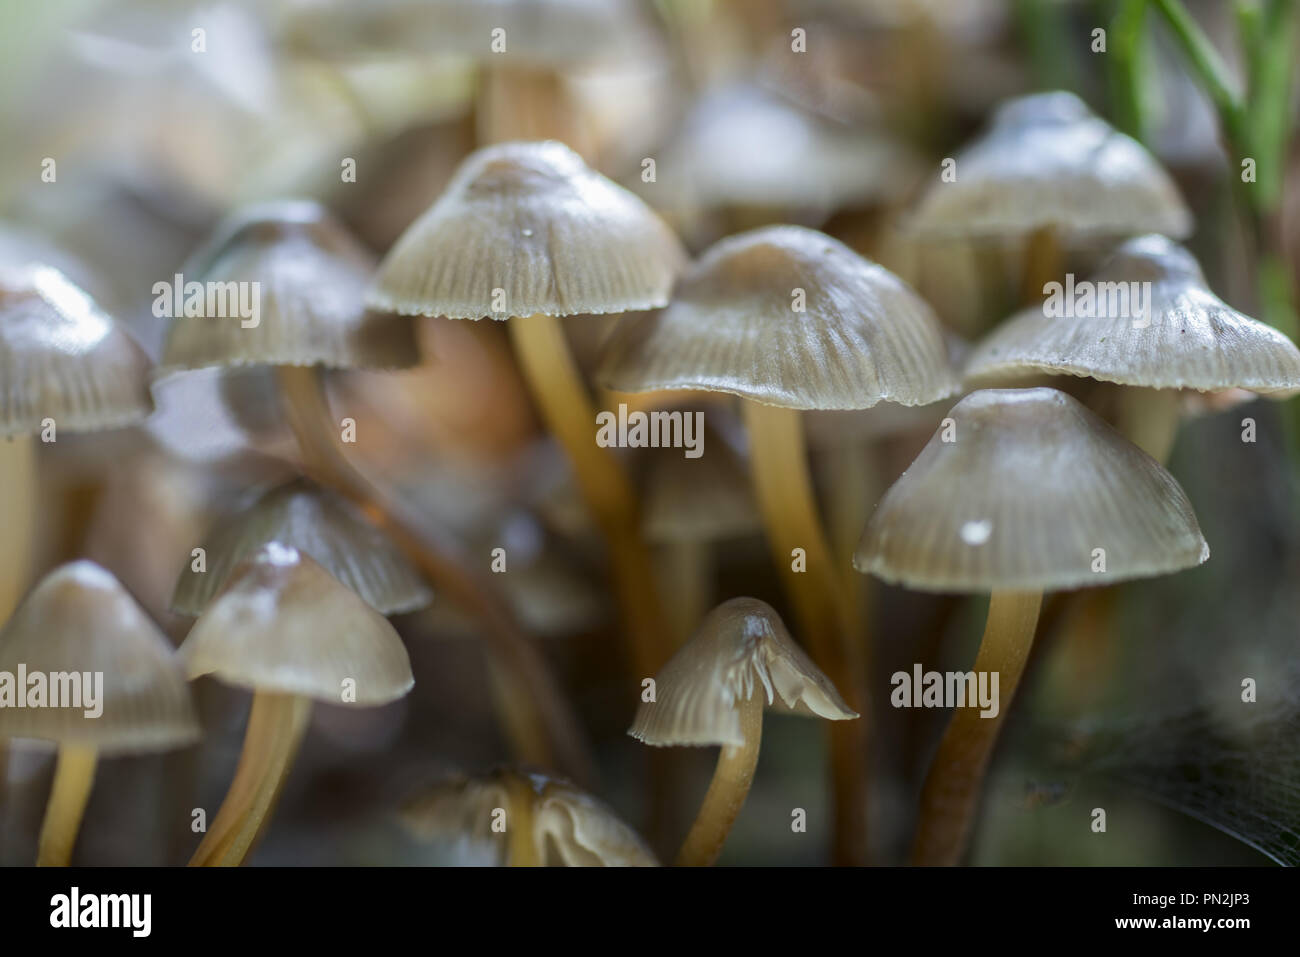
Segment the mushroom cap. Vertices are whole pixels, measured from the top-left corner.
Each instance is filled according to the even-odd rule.
[[[87,718],[83,707],[0,707],[0,737],[43,739],[98,748],[103,753],[143,753],[181,747],[198,739],[199,732],[190,693],[172,647],[160,630],[112,574],[92,561],[79,560],[59,567],[45,576],[29,594],[0,633],[0,671],[15,676],[21,664],[29,674],[45,673],[51,696],[56,673],[102,674],[102,687],[98,691],[100,716]],[[17,687],[18,695],[29,689]]]
[[[656,701],[641,703],[629,734],[646,744],[656,746],[702,745],[741,746],[745,743],[737,710],[738,703],[758,694],[765,695],[767,707],[775,711],[836,720],[856,718],[833,685],[790,636],[782,620],[768,604],[753,598],[734,598],[716,607],[705,617],[696,632],[655,677]]]
[[[508,828],[514,799],[525,796],[532,802],[533,827],[538,859],[551,866],[657,866],[657,860],[641,838],[601,801],[563,779],[522,769],[501,768],[479,777],[457,776],[432,786],[405,804],[400,817],[407,830],[417,837],[469,838],[497,845],[498,860],[503,862],[507,851],[504,835],[491,829],[495,809],[506,809]]]
[[[415,684],[406,650],[390,622],[306,554],[274,541],[240,564],[231,575],[230,581],[195,624],[179,650],[190,678],[213,674],[228,683],[258,690],[309,697],[336,704],[377,706],[402,698]],[[355,701],[343,701],[344,681],[355,681]]]
[[[1202,563],[1210,555],[1189,500],[1171,474],[1079,402],[1052,388],[980,391],[968,395],[950,410],[953,441],[945,442],[943,425],[881,501],[866,527],[853,559],[857,570],[919,590],[963,592],[1065,589],[1170,573]],[[1095,549],[1104,549],[1104,566],[1098,564]]]
[[[53,418],[59,429],[72,432],[97,431],[125,426],[146,418],[154,408],[149,389],[150,363],[145,353],[126,331],[94,303],[90,297],[55,268],[30,263],[20,267],[0,266],[0,437],[39,432],[43,418]]]
[[[658,544],[712,542],[761,532],[762,523],[749,478],[742,464],[720,436],[706,430],[705,454],[693,459],[685,457],[679,450],[656,450],[649,465],[642,528],[646,541]]]
[[[1171,178],[1140,143],[1112,128],[1072,93],[1057,91],[1019,97],[1001,104],[986,132],[956,155],[956,181],[934,183],[923,197],[910,223],[911,230],[933,237],[1017,235],[1052,226],[1065,235],[1091,234],[1128,235],[1155,231],[1181,239],[1191,233],[1192,218]]]
[[[238,317],[172,317],[169,323],[162,365],[173,369],[257,364],[295,366],[319,364],[334,368],[407,368],[420,361],[415,326],[405,317],[367,311],[363,297],[375,266],[374,259],[323,206],[313,201],[296,200],[257,204],[235,212],[219,225],[209,241],[181,268],[185,283],[259,283],[258,323],[246,326]]]
[[[204,543],[206,571],[196,573],[188,562],[178,581],[170,605],[177,614],[196,616],[203,612],[239,562],[269,542],[277,541],[311,556],[332,575],[383,614],[397,614],[425,607],[434,599],[431,591],[395,545],[348,500],[301,477],[261,493],[247,508],[220,523]]]
[[[687,389],[730,393],[765,404],[796,409],[864,409],[885,401],[917,406],[956,394],[959,385],[950,365],[942,330],[930,307],[899,278],[825,234],[797,226],[775,226],[728,237],[713,245],[688,269],[668,307],[646,315],[626,317],[611,335],[598,378],[604,386],[623,392]],[[803,311],[795,311],[798,292],[803,291]]]
[[[474,319],[605,313],[642,310],[665,305],[686,255],[666,224],[637,197],[587,167],[581,158],[565,145],[552,141],[503,143],[478,150],[464,161],[441,197],[406,230],[383,261],[368,299],[372,306],[393,312]]]
[[[815,115],[754,84],[732,84],[704,94],[693,106],[680,133],[659,164],[664,178],[678,183],[672,195],[690,204],[719,205],[724,204],[832,208],[855,202],[875,201],[898,195],[920,165],[902,143],[881,131],[855,128]]]
[[[992,381],[1044,373],[1062,373],[1135,386],[1206,391],[1241,389],[1282,397],[1300,392],[1300,351],[1286,334],[1230,308],[1210,291],[1198,264],[1187,250],[1161,235],[1146,235],[1126,242],[1090,280],[1096,303],[1091,317],[1046,317],[1044,305],[1027,308],[1002,324],[975,347],[967,361],[966,374],[972,381]],[[1132,300],[1133,283],[1143,283],[1145,308],[1138,316]]]

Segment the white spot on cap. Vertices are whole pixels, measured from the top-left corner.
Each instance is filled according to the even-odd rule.
[[[992,530],[992,522],[988,520],[973,521],[964,522],[960,530],[960,536],[965,543],[972,546],[979,546],[984,544],[989,540]]]

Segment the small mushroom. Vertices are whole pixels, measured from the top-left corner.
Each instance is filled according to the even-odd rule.
[[[501,768],[477,777],[458,776],[434,785],[408,801],[401,811],[402,824],[418,839],[465,839],[489,848],[493,860],[511,866],[656,866],[658,862],[643,840],[603,802],[563,779],[523,768]]]
[[[40,837],[37,865],[63,866],[70,860],[100,756],[164,751],[188,745],[200,736],[188,689],[167,638],[109,571],[85,560],[63,565],[42,578],[0,633],[0,673],[28,675],[26,685],[11,684],[9,693],[22,698],[27,706],[17,707],[12,699],[0,706],[0,739],[33,738],[57,742],[58,762]],[[35,707],[29,697],[39,687],[42,701]],[[8,696],[0,686],[0,702]]]
[[[432,592],[396,546],[347,499],[306,479],[299,478],[256,494],[251,502],[217,524],[203,544],[204,564],[198,571],[194,562],[188,562],[176,585],[171,601],[172,610],[183,615],[200,616],[240,562],[270,542],[278,542],[308,555],[383,615],[399,614],[423,608],[432,602]]]
[[[952,408],[944,424],[880,502],[861,539],[854,566],[885,581],[927,591],[991,593],[987,624],[973,670],[999,674],[998,715],[984,718],[977,707],[956,710],[925,781],[913,859],[921,864],[955,864],[965,849],[987,764],[1029,655],[1044,591],[1076,588],[1171,573],[1203,563],[1210,554],[1186,495],[1168,471],[1075,400],[1052,388],[974,392]]]
[[[402,698],[414,684],[407,652],[395,630],[385,618],[306,554],[272,541],[236,568],[224,590],[214,599],[181,646],[180,655],[190,679],[210,674],[225,682],[253,690],[253,701],[239,764],[225,800],[189,864],[201,866],[236,866],[244,861],[267,824],[307,727],[313,699],[349,706],[374,707]]]
[[[857,718],[828,679],[791,638],[779,616],[768,604],[752,598],[736,598],[719,605],[706,617],[695,634],[655,677],[655,699],[641,704],[628,734],[651,746],[722,746],[714,776],[696,819],[679,852],[676,863],[689,866],[714,864],[748,793],[759,756],[764,708],[836,721]]]
[[[965,368],[967,379],[980,384],[1042,374],[1083,376],[1123,385],[1123,431],[1157,460],[1165,459],[1172,444],[1180,413],[1179,389],[1210,393],[1240,388],[1282,400],[1300,391],[1300,352],[1286,335],[1231,308],[1211,292],[1197,262],[1188,251],[1162,235],[1148,235],[1126,241],[1087,283],[1093,306],[1078,310],[1066,287],[1061,292],[1062,315],[1047,315],[1041,305],[1024,310],[1006,321],[972,350]]]
[[[631,482],[612,453],[594,442],[595,411],[571,353],[559,317],[642,310],[664,305],[685,256],[675,236],[641,200],[588,168],[577,154],[558,142],[500,144],[477,151],[464,162],[440,199],[406,231],[383,261],[368,300],[374,307],[404,313],[463,319],[507,319],[515,351],[547,425],[566,450],[587,503],[607,540],[639,671],[647,675],[662,662],[660,615],[649,557],[638,535],[637,502]]]

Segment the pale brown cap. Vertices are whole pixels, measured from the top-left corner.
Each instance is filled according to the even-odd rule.
[[[200,737],[189,690],[170,642],[112,574],[93,562],[82,560],[61,566],[44,577],[26,598],[0,633],[0,671],[12,676],[14,692],[30,704],[34,674],[44,675],[46,707],[20,707],[10,700],[0,710],[0,738],[35,738],[96,748],[107,754],[160,751],[185,746]],[[59,701],[74,699],[73,706],[53,707],[57,685]],[[29,676],[27,687],[18,685],[20,667]],[[92,706],[86,695],[99,699]]]
[[[728,237],[708,249],[684,276],[670,305],[647,315],[626,317],[610,339],[598,378],[604,386],[624,392],[688,389],[729,393],[770,405],[798,409],[864,409],[885,401],[917,406],[956,394],[958,389],[939,322],[925,302],[893,274],[823,233],[795,226],[775,226]]]
[[[502,768],[478,777],[458,776],[433,785],[406,803],[400,817],[407,830],[419,839],[442,838],[475,840],[493,847],[498,863],[508,863],[504,834],[491,830],[495,810],[506,810],[506,827],[510,827],[515,800],[530,800],[537,859],[548,866],[657,866],[657,860],[641,838],[604,803],[561,778],[522,769]]]
[[[592,170],[567,145],[549,142],[510,142],[478,150],[465,160],[440,199],[408,228],[383,261],[368,300],[373,307],[396,312],[472,319],[607,313],[649,309],[665,304],[686,256],[673,233],[640,199]]]
[[[194,616],[200,615],[239,562],[269,542],[276,541],[307,554],[324,566],[327,571],[383,614],[396,614],[425,607],[433,600],[432,592],[392,542],[346,499],[305,479],[296,479],[262,493],[243,511],[220,522],[204,544],[206,571],[196,573],[193,562],[188,560],[170,601],[173,612]]]
[[[923,197],[909,224],[912,230],[933,237],[1021,235],[1048,226],[1067,236],[1083,234],[1128,235],[1153,231],[1184,239],[1192,229],[1192,217],[1171,178],[1141,144],[1111,127],[1072,93],[1057,91],[1019,97],[1001,104],[986,132],[955,156],[955,181],[935,181]]]
[[[185,286],[195,283],[205,284],[218,283],[240,295],[240,284],[258,284],[258,314],[256,324],[239,316],[170,316],[163,363],[167,368],[194,368],[216,365],[322,365],[333,368],[407,368],[419,362],[415,328],[408,318],[366,310],[362,299],[376,262],[325,208],[310,200],[261,203],[231,214],[181,270]],[[246,305],[252,306],[252,285],[244,286]],[[231,305],[213,302],[217,309],[230,313]]]
[[[710,611],[695,633],[655,677],[656,701],[641,703],[629,734],[646,744],[657,746],[701,745],[744,746],[737,705],[757,694],[764,696],[768,709],[830,720],[856,719],[833,685],[790,636],[778,614],[767,604],[754,598],[734,598]]]
[[[1187,250],[1160,235],[1148,235],[1125,242],[1084,288],[1094,301],[1086,317],[1057,315],[1062,311],[1078,312],[1078,292],[1063,284],[1052,299],[1014,315],[976,346],[967,361],[966,374],[971,381],[994,381],[1043,373],[1084,376],[1131,386],[1208,391],[1243,389],[1280,398],[1300,391],[1300,351],[1286,335],[1229,307],[1210,291],[1198,264]]]
[[[44,418],[53,418],[58,429],[73,432],[98,431],[126,426],[146,418],[154,408],[149,389],[150,363],[144,352],[128,333],[60,272],[52,267],[33,264],[20,267],[0,266],[0,436],[39,432]]]
[[[921,590],[963,592],[1066,589],[1170,573],[1203,563],[1210,555],[1189,500],[1175,479],[1162,466],[1074,399],[1052,388],[976,391],[951,408],[948,419],[879,503],[853,558],[856,569],[890,582]]]
[[[389,621],[308,556],[274,541],[237,566],[226,586],[195,625],[179,650],[190,678],[211,674],[230,684],[265,691],[309,697],[335,704],[377,706],[399,699],[409,692],[414,682],[406,649]],[[350,682],[355,698],[344,698],[345,682]]]

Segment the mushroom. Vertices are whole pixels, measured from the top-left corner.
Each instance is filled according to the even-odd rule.
[[[69,863],[100,756],[164,751],[188,745],[200,736],[189,692],[166,637],[109,571],[84,559],[60,566],[43,578],[24,600],[0,634],[0,673],[28,677],[10,686],[10,701],[0,685],[0,739],[32,738],[53,741],[58,745],[58,761],[39,841],[38,865],[62,866]],[[38,687],[42,702],[35,706],[28,699]]]
[[[980,390],[961,400],[915,460],[885,495],[865,529],[854,560],[856,567],[885,581],[924,591],[991,593],[987,624],[973,670],[999,674],[998,714],[983,718],[978,707],[957,709],[940,744],[924,784],[913,859],[920,864],[956,864],[965,848],[986,767],[1030,653],[1043,591],[1084,587],[1175,572],[1204,562],[1210,553],[1185,493],[1168,471],[1078,402],[1054,389]]]
[[[1072,93],[1056,91],[1019,97],[1001,104],[986,132],[955,155],[955,178],[936,181],[924,194],[908,224],[911,231],[929,238],[994,237],[1026,239],[1025,299],[1039,298],[1043,284],[1064,274],[1061,244],[1068,237],[1125,236],[1155,231],[1181,240],[1192,228],[1192,218],[1171,178],[1141,144],[1107,124]]]
[[[190,679],[210,674],[229,684],[252,689],[253,700],[239,764],[225,800],[190,862],[192,866],[236,866],[244,861],[267,824],[307,727],[314,699],[355,707],[374,707],[397,700],[409,692],[414,683],[407,652],[395,630],[383,616],[303,552],[273,541],[239,565],[182,644],[179,652]]]
[[[760,750],[763,708],[835,721],[858,718],[825,675],[793,641],[777,613],[767,604],[754,598],[735,598],[723,603],[707,615],[693,636],[654,678],[654,699],[641,704],[628,734],[650,746],[721,746],[721,751],[708,792],[675,862],[689,867],[714,864],[750,789]]]
[[[52,427],[59,432],[91,432],[123,427],[144,419],[154,409],[148,386],[150,362],[132,337],[62,273],[48,265],[0,265],[0,427],[0,484],[6,491],[0,503],[0,526],[6,530],[5,558],[0,566],[0,623],[6,620],[26,586],[36,513],[36,463],[34,436]]]
[[[624,319],[609,342],[598,381],[623,393],[683,388],[741,396],[748,440],[751,473],[773,560],[793,600],[802,638],[854,708],[864,708],[858,676],[850,673],[851,607],[817,511],[807,459],[800,409],[866,409],[883,402],[921,406],[958,391],[939,324],[927,305],[894,275],[823,234],[793,225],[760,229],[726,238],[705,251],[683,278],[670,305],[661,311]],[[863,730],[837,728],[832,731],[838,814],[847,829],[837,828],[845,856],[859,843],[850,823],[864,804],[861,775]],[[806,572],[794,569],[795,554],[806,556]]]
[[[1166,459],[1173,443],[1180,412],[1180,390],[1211,392],[1242,389],[1280,399],[1300,392],[1300,351],[1284,333],[1232,309],[1211,292],[1197,262],[1186,249],[1161,235],[1147,235],[1126,241],[1089,281],[1094,307],[1076,311],[1070,286],[1060,290],[1065,315],[1046,315],[1043,306],[1031,307],[1010,318],[976,346],[968,357],[965,374],[973,383],[1001,382],[1038,374],[1083,376],[1121,385],[1121,431],[1159,461]]]
[[[488,848],[492,861],[513,866],[657,866],[657,860],[642,839],[603,802],[564,779],[525,768],[502,767],[478,777],[456,776],[426,789],[407,802],[401,812],[402,824],[418,839],[445,838],[465,839]]]
[[[216,525],[203,545],[204,569],[198,572],[193,562],[188,563],[177,582],[171,601],[172,611],[193,617],[201,615],[240,562],[267,544],[275,541],[308,555],[383,615],[401,614],[428,606],[434,598],[429,588],[386,535],[367,520],[360,510],[339,494],[300,477],[255,495],[252,501]]]
[[[500,144],[479,150],[466,159],[440,199],[407,230],[384,259],[368,300],[374,307],[398,312],[461,319],[506,318],[516,353],[546,423],[567,452],[587,502],[606,539],[638,671],[649,675],[663,660],[661,616],[649,556],[640,538],[635,491],[616,457],[594,441],[595,411],[567,344],[559,316],[647,310],[664,304],[685,256],[672,232],[637,198],[588,168],[577,154],[558,142]]]

